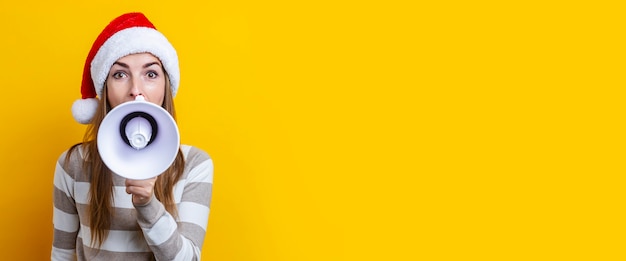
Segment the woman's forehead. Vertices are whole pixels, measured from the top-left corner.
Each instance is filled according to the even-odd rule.
[[[122,57],[117,60],[117,62],[127,63],[132,62],[137,62],[141,63],[142,62],[149,63],[153,63],[155,62],[161,65],[161,61],[157,57],[150,53],[144,52],[146,53],[140,53],[130,54]]]

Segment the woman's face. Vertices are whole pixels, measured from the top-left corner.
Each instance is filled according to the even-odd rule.
[[[165,77],[163,68],[159,59],[149,53],[139,53],[125,56],[117,60],[111,67],[107,80],[107,98],[110,106],[113,108],[127,101],[134,101],[136,96],[140,95],[144,96],[145,100],[161,106],[164,100],[165,86]]]

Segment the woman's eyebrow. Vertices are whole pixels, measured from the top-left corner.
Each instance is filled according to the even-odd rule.
[[[160,67],[160,63],[159,63],[155,61],[155,62],[148,63],[143,66],[143,68],[147,68],[153,65],[159,65]]]
[[[120,66],[125,68],[129,68],[129,65],[125,64],[126,63],[119,62],[115,61],[117,62],[114,62],[114,66],[116,64]]]

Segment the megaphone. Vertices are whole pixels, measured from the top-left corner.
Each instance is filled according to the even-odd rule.
[[[137,96],[136,100],[120,104],[111,110],[104,118],[99,128],[97,137],[98,151],[105,165],[114,173],[125,178],[139,180],[152,178],[162,173],[174,162],[180,146],[180,137],[177,125],[172,116],[163,108],[147,101],[141,96]]]

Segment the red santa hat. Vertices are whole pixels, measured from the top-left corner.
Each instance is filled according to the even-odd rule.
[[[75,101],[72,106],[72,114],[75,120],[83,124],[90,123],[97,109],[98,103],[98,98],[103,99],[103,87],[111,67],[117,60],[127,55],[138,53],[150,53],[159,58],[168,76],[171,85],[172,95],[176,95],[180,79],[180,72],[177,54],[175,49],[163,34],[156,30],[153,24],[141,13],[127,13],[116,18],[107,25],[94,42],[85,62],[81,90],[82,98]]]

